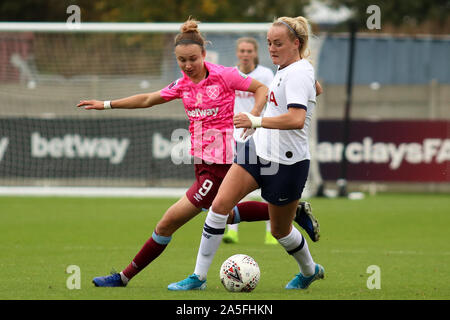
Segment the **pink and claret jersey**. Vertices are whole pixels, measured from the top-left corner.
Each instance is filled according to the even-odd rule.
[[[161,97],[168,101],[175,99],[182,99],[186,113],[190,121],[189,129],[191,136],[191,154],[195,157],[211,163],[232,163],[234,155],[233,120],[235,96],[235,90],[247,91],[251,83],[252,79],[244,74],[240,73],[236,68],[223,66],[205,62],[205,66],[209,72],[208,76],[197,84],[193,83],[186,74],[160,91]]]

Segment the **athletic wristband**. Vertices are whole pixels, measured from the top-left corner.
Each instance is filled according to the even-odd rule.
[[[107,100],[109,101],[104,101],[104,109],[111,109],[112,108],[111,105],[111,101]]]
[[[247,112],[242,112],[247,115],[247,116],[251,122],[252,128],[258,128],[262,126],[262,117],[257,117]]]

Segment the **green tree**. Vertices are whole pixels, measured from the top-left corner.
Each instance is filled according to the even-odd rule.
[[[78,5],[81,10],[81,22],[180,22],[186,20],[189,15],[203,22],[265,22],[272,21],[274,17],[283,16],[293,16],[302,15],[304,7],[309,4],[310,0],[213,0],[133,0],[129,1],[117,0],[20,0],[3,0],[0,4],[0,21],[43,21],[62,22],[67,20],[66,8],[70,5]]]

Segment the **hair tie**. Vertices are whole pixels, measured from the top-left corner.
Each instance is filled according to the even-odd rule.
[[[280,22],[288,28],[295,36],[297,38],[301,41],[299,42],[303,42],[303,41],[295,30],[296,29],[294,29],[287,23],[281,20],[277,21]]]

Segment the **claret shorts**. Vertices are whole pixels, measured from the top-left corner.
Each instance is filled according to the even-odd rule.
[[[203,162],[199,164],[194,164],[195,176],[196,180],[195,181],[186,193],[187,198],[198,208],[201,208],[205,210],[209,209],[219,189],[220,185],[232,164],[208,164]]]

